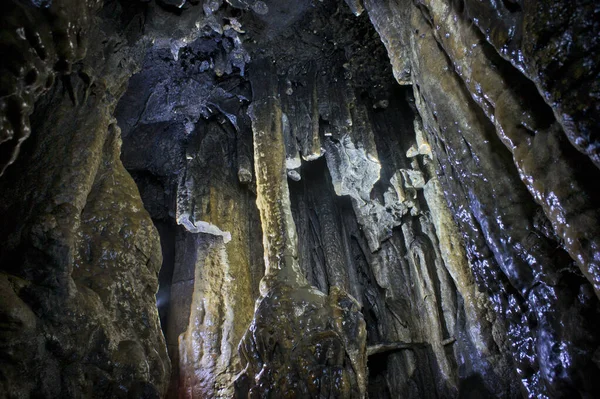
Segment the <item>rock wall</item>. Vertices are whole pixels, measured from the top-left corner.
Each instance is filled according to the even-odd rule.
[[[189,398],[298,397],[597,397],[599,250],[598,169],[598,7],[591,1],[538,2],[525,0],[495,2],[419,0],[273,1],[233,0],[130,2],[112,0],[79,2],[7,0],[2,6],[0,105],[0,313],[1,397],[184,397]]]
[[[597,348],[595,315],[598,310],[597,289],[598,192],[590,183],[598,174],[594,159],[594,140],[585,126],[596,123],[586,115],[599,107],[594,94],[598,71],[590,68],[597,40],[583,37],[577,45],[569,45],[573,32],[583,30],[597,32],[599,28],[584,17],[591,11],[591,4],[566,2],[547,4],[526,1],[487,5],[466,1],[451,2],[425,1],[415,4],[365,0],[365,8],[387,47],[400,83],[412,83],[417,107],[425,134],[431,144],[442,189],[463,235],[475,279],[492,300],[495,311],[504,321],[510,350],[526,396],[581,396],[596,389],[585,382],[597,378],[598,368],[592,359]],[[385,24],[390,13],[396,16],[395,23]]]
[[[162,256],[157,232],[140,198],[138,188],[120,161],[121,133],[114,116],[114,110],[140,60],[140,49],[132,45],[141,41],[140,16],[114,2],[10,2],[3,2],[2,49],[2,170],[12,163],[0,180],[0,210],[2,246],[0,250],[1,296],[1,347],[0,396],[10,398],[42,397],[53,398],[97,397],[101,398],[162,397],[167,391],[170,372],[170,364],[159,322],[155,299]],[[35,112],[29,117],[36,99]],[[23,150],[17,159],[21,142]]]
[[[14,162],[18,154],[21,143],[28,138],[31,132],[29,120],[34,104],[38,97],[52,87],[57,74],[71,72],[74,63],[82,60],[86,54],[95,15],[102,3],[96,0],[84,1],[63,0],[55,2],[41,0],[37,1],[4,1],[0,10],[3,16],[3,29],[4,35],[0,43],[0,48],[3,55],[2,67],[3,77],[0,88],[1,98],[0,109],[1,143],[0,174],[4,172],[7,166]]]
[[[329,307],[322,294],[293,294],[298,289],[269,284],[279,272],[267,271],[260,298],[257,283],[263,272],[255,239],[263,234],[258,224],[239,224],[252,209],[254,178],[261,177],[259,188],[280,181],[279,171],[287,171],[290,189],[268,189],[259,203],[264,214],[275,213],[267,227],[267,258],[276,271],[292,261],[291,286],[304,285],[304,279],[324,293],[347,291],[358,308],[365,317],[370,370],[367,388],[373,396],[435,397],[460,393],[462,382],[474,380],[477,387],[506,396],[515,395],[516,387],[502,324],[497,322],[488,299],[475,284],[457,229],[452,219],[434,171],[430,146],[418,118],[414,120],[410,92],[395,88],[385,52],[365,15],[357,21],[343,5],[326,4],[313,13],[300,4],[282,20],[249,13],[235,25],[253,62],[249,68],[221,68],[216,63],[224,50],[235,48],[211,29],[185,47],[153,50],[147,57],[141,74],[134,77],[117,113],[125,131],[125,163],[134,175],[154,219],[175,220],[187,230],[179,234],[167,334],[172,358],[179,358],[179,377],[174,376],[172,389],[185,395],[227,397],[230,393],[228,384],[244,365],[245,371],[238,380],[238,395],[256,391],[259,383],[283,393],[286,388],[273,383],[274,376],[300,382],[306,379],[306,367],[297,369],[287,351],[299,345],[312,353],[315,343],[302,343],[285,331],[296,323],[305,336],[337,330],[327,325],[304,330],[299,326],[306,323],[274,308],[274,295],[292,311],[298,306],[297,297]],[[243,295],[226,288],[232,278],[252,301],[259,299],[252,325],[241,346],[242,356],[230,350],[232,338],[252,320],[252,308],[231,305]],[[320,370],[313,386],[304,386],[305,392],[323,392],[339,364],[321,365],[318,355],[309,370]],[[286,46],[290,30],[304,43],[300,49]],[[268,139],[257,146],[256,129],[271,133]],[[307,310],[306,320],[324,320],[324,316]],[[252,149],[249,113],[255,130],[254,155]],[[293,368],[291,374],[279,374],[284,363]],[[344,347],[342,338],[332,349],[337,354]],[[269,12],[279,17],[284,10],[271,7]],[[236,244],[250,236],[255,245]],[[262,332],[274,324],[280,332]],[[246,25],[254,27],[254,32],[241,33]],[[271,370],[267,375],[257,373],[263,367]],[[173,165],[172,157],[186,160]],[[290,200],[292,215],[284,209]],[[236,206],[223,206],[232,198]],[[273,341],[266,348],[256,344]],[[232,263],[232,255],[243,257]]]
[[[127,50],[116,51],[104,58],[101,46],[87,58],[92,71],[66,76],[39,101],[32,122],[32,134],[17,162],[8,169],[1,181],[2,248],[0,252],[2,271],[2,357],[2,397],[161,397],[167,390],[170,365],[160,328],[155,301],[161,257],[158,234],[142,204],[137,187],[119,160],[121,146],[120,131],[113,116],[114,108],[127,80],[134,70],[135,61]],[[92,34],[109,42],[120,41],[119,36],[105,34],[96,29]]]

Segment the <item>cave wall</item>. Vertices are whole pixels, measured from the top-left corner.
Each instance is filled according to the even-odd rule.
[[[67,50],[85,57],[83,63],[71,66],[73,73],[60,76],[39,100],[31,120],[31,136],[14,164],[7,169],[1,180],[2,248],[0,252],[2,275],[2,397],[159,397],[167,393],[170,364],[160,327],[154,295],[158,287],[157,277],[162,258],[156,229],[143,205],[135,183],[120,161],[121,145],[120,130],[113,115],[116,104],[136,66],[137,54],[126,46],[117,46],[127,39],[123,27],[116,28],[100,16],[93,17],[80,13],[90,4],[66,2],[49,13],[58,12],[66,33],[53,32],[54,43],[38,43],[36,26],[19,20],[27,35],[19,43],[26,61],[37,54],[38,58],[14,71],[37,76],[34,85],[18,86],[9,101],[22,90],[28,93],[19,101],[25,110],[11,110],[3,115],[12,123],[14,137],[1,145],[16,154],[17,148],[12,143],[21,141],[30,124],[14,120],[18,116],[28,120],[27,102],[40,93],[37,86],[55,60],[57,70],[75,61],[72,54],[60,55]],[[41,21],[50,17],[38,9],[10,2],[14,18],[24,13]],[[19,56],[4,51],[15,44],[3,36],[3,57],[5,62],[17,62]],[[82,45],[87,35],[94,38],[85,50],[72,45]],[[19,77],[3,72],[3,84]],[[77,24],[80,18],[90,23],[85,26]],[[39,22],[42,35],[48,26]]]
[[[597,395],[598,251],[597,129],[598,41],[597,7],[590,1],[542,3],[527,0],[486,3],[459,0],[235,1],[80,2],[11,0],[3,4],[2,75],[0,82],[0,235],[2,354],[7,366],[0,371],[0,383],[5,397],[229,397],[303,395],[307,397],[581,397]]]
[[[399,83],[412,83],[416,106],[435,156],[440,183],[462,233],[475,279],[486,289],[496,311],[504,320],[514,362],[527,396],[571,396],[595,391],[587,382],[596,378],[598,370],[591,356],[597,346],[594,336],[597,307],[597,263],[598,191],[591,183],[599,175],[594,159],[594,134],[585,127],[596,122],[584,115],[598,110],[598,102],[593,93],[598,82],[597,72],[590,57],[594,57],[597,39],[583,36],[573,46],[570,40],[576,31],[597,32],[598,26],[584,16],[593,13],[591,3],[510,1],[485,5],[468,1],[449,2],[426,1],[413,4],[407,2],[365,1],[365,8],[387,47]],[[396,17],[389,22],[390,10]]]
[[[441,192],[431,157],[431,150],[417,119],[414,121],[411,92],[395,88],[387,57],[377,35],[363,15],[359,24],[343,5],[326,5],[317,13],[306,13],[301,7],[292,22],[293,31],[308,45],[302,51],[284,45],[289,27],[272,20],[241,20],[266,36],[258,35],[254,49],[249,45],[250,59],[256,51],[268,62],[255,61],[247,69],[216,67],[225,46],[211,30],[177,53],[176,59],[170,47],[149,52],[142,70],[133,80],[116,113],[125,130],[125,162],[140,186],[149,210],[166,203],[166,211],[151,211],[153,218],[168,218],[168,214],[186,228],[179,252],[187,260],[186,279],[177,276],[178,292],[171,296],[173,314],[181,307],[177,321],[170,321],[167,335],[172,359],[183,354],[189,359],[179,362],[180,372],[198,359],[217,356],[218,362],[198,361],[202,368],[186,376],[173,376],[173,383],[194,386],[187,394],[228,397],[227,383],[241,371],[237,352],[222,351],[221,333],[230,328],[223,318],[227,312],[234,312],[233,295],[214,300],[218,306],[209,309],[212,295],[201,289],[195,292],[207,301],[197,307],[199,318],[185,311],[193,302],[190,298],[194,281],[222,288],[223,280],[218,274],[230,269],[233,263],[218,254],[216,263],[209,242],[222,240],[227,254],[260,252],[225,241],[248,234],[256,239],[262,232],[255,226],[235,234],[228,225],[250,211],[236,191],[253,197],[252,146],[247,139],[253,134],[247,114],[247,103],[257,104],[257,86],[274,88],[271,97],[279,99],[286,170],[289,178],[291,208],[298,238],[297,258],[304,279],[327,295],[333,286],[344,290],[356,299],[367,321],[367,345],[373,360],[370,361],[371,395],[412,397],[456,396],[462,380],[482,380],[482,390],[514,395],[517,389],[501,331],[494,339],[492,330],[502,331],[489,302],[475,284],[462,246],[463,245]],[[176,341],[192,320],[220,320],[213,342],[202,337],[213,321],[208,321],[182,335],[183,344]],[[263,270],[252,266],[254,277],[246,294],[254,301],[259,298],[258,282]],[[259,158],[278,154],[272,138],[264,150],[254,149]],[[172,150],[185,152],[184,164],[169,165]],[[236,198],[237,210],[217,205],[225,198]],[[246,281],[247,263],[230,276]],[[312,45],[324,34],[328,46],[322,49]],[[232,323],[243,330],[248,324],[240,315]],[[177,201],[166,199],[160,193],[177,191]],[[337,12],[340,21],[330,25],[330,17]],[[185,95],[201,99],[197,103],[186,102]],[[164,111],[178,107],[177,115]],[[267,123],[254,115],[254,123]],[[158,189],[152,179],[163,180]],[[283,30],[280,36],[272,36],[272,31]],[[251,318],[251,307],[244,311]]]

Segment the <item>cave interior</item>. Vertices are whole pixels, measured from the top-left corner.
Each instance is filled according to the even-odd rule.
[[[600,392],[600,5],[594,0],[2,0],[0,10],[0,398],[46,398],[598,398]]]

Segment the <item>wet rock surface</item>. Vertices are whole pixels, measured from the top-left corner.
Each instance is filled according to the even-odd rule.
[[[158,235],[140,199],[137,187],[120,162],[120,132],[112,115],[118,88],[99,78],[85,102],[75,106],[69,96],[62,95],[63,85],[58,85],[40,104],[39,118],[33,124],[34,137],[28,141],[27,152],[10,169],[2,180],[2,237],[4,244],[0,253],[3,281],[2,319],[9,321],[2,326],[2,393],[4,397],[139,397],[161,397],[167,390],[170,365],[160,328],[155,301],[161,257]]]
[[[274,397],[331,397],[360,398],[365,396],[366,347],[365,342],[366,335],[365,324],[357,302],[351,297],[335,288],[328,296],[312,287],[293,287],[276,284],[260,301],[251,324],[240,345],[241,359],[246,368],[235,382],[235,398]]]
[[[598,172],[598,8],[593,1],[529,1],[285,0],[7,1],[1,5],[0,77],[0,352],[0,397],[184,397],[188,398],[321,397],[433,398],[444,397],[598,397],[600,250]]]
[[[113,116],[114,109],[127,81],[137,68],[138,52],[127,45],[106,48],[141,35],[134,29],[127,33],[127,13],[115,3],[107,4],[107,12],[125,18],[118,29],[101,15],[86,15],[88,3],[56,2],[43,12],[29,4],[9,2],[9,6],[37,16],[39,27],[29,22],[23,25],[31,40],[36,37],[42,41],[36,51],[23,49],[23,57],[42,56],[45,47],[50,67],[55,61],[66,67],[83,58],[83,62],[72,65],[73,72],[50,84],[38,102],[31,122],[32,132],[21,155],[0,180],[2,196],[0,209],[2,246],[0,257],[3,287],[1,341],[2,361],[0,391],[2,397],[73,397],[159,397],[167,393],[170,364],[160,326],[155,301],[161,257],[158,235],[141,201],[138,189],[120,161],[121,140],[120,131]],[[23,106],[29,107],[34,98],[42,93],[33,85],[25,89],[18,83]],[[3,154],[16,154],[16,148],[8,141],[3,143]],[[84,52],[83,36],[88,34],[96,38]],[[27,119],[28,112],[11,110],[9,116]],[[18,62],[14,55],[3,52],[3,62]],[[6,132],[21,142],[14,123]],[[3,70],[3,82],[17,81]],[[39,37],[51,31],[54,42],[46,43],[47,36]],[[45,66],[35,61],[42,77]],[[28,122],[19,124],[22,133]]]
[[[585,7],[575,7],[570,28],[547,31],[557,20],[545,20],[540,14],[555,7],[523,2],[505,2],[497,7],[470,2],[452,4],[430,1],[405,12],[404,27],[380,24],[379,31],[388,42],[395,37],[404,38],[401,46],[410,48],[411,71],[416,105],[437,162],[441,186],[462,232],[475,279],[491,298],[496,312],[503,318],[516,368],[521,379],[523,392],[528,396],[571,396],[595,391],[583,382],[597,377],[598,370],[592,359],[598,344],[594,338],[595,322],[587,313],[599,311],[592,291],[596,289],[597,228],[598,224],[597,190],[587,184],[598,173],[597,169],[572,147],[573,125],[564,126],[563,106],[557,96],[593,96],[593,85],[582,89],[570,89],[567,83],[551,93],[543,89],[554,79],[538,72],[550,64],[561,65],[561,59],[571,59],[574,66],[585,62],[586,57],[559,45],[543,45],[530,54],[532,44],[542,38],[556,44],[572,29],[578,29]],[[378,13],[392,6],[383,1],[372,1],[366,7],[375,23],[382,18]],[[564,328],[566,320],[579,313],[576,329]],[[579,108],[591,110],[598,105],[592,100]],[[592,40],[582,40],[581,46],[595,46]],[[392,45],[387,48],[393,57],[396,51]],[[580,221],[568,222],[571,217]]]
[[[86,54],[95,13],[99,10],[101,2],[96,0],[82,1],[61,0],[57,1],[11,1],[3,2],[0,11],[3,16],[3,36],[0,42],[2,78],[0,86],[0,149],[0,174],[16,159],[22,142],[29,137],[31,131],[29,120],[34,104],[38,97],[52,87],[57,76],[71,72],[74,63],[82,60]]]

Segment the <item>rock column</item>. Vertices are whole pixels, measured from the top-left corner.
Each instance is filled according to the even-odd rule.
[[[236,396],[240,398],[249,397],[289,397],[330,397],[361,398],[365,396],[366,382],[366,336],[365,323],[356,300],[338,288],[332,287],[328,296],[308,284],[298,265],[296,229],[291,212],[286,170],[286,155],[280,101],[277,94],[277,76],[272,60],[265,59],[255,62],[251,77],[254,99],[250,112],[253,128],[255,169],[257,184],[257,203],[262,221],[266,272],[261,284],[261,297],[258,301],[254,318],[240,345],[241,360],[245,368],[236,381]]]

